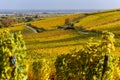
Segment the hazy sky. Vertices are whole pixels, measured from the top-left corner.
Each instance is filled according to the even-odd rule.
[[[109,9],[120,8],[120,0],[0,0],[0,9]]]

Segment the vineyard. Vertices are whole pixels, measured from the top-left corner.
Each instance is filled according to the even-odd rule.
[[[56,29],[57,29],[58,26],[64,26],[65,20],[66,18],[70,18],[72,22],[73,21],[75,20],[73,19],[77,19],[76,18],[84,16],[84,14],[71,14],[73,15],[69,15],[60,17],[46,18],[42,20],[33,22],[30,22],[30,24],[38,28],[43,28],[47,30]]]
[[[72,14],[62,15],[57,14],[56,16],[51,15],[53,16],[47,15],[50,17],[46,17],[42,18],[44,19],[27,22],[14,24],[13,27],[9,27],[9,29],[12,33],[14,33],[18,31],[21,31],[23,36],[23,40],[25,41],[26,49],[26,56],[24,58],[28,67],[28,80],[81,80],[120,80],[120,30],[120,10],[111,10],[109,11],[104,11],[92,13]],[[46,29],[42,32],[38,32],[36,33],[28,27],[35,26],[32,28],[36,30],[41,28]],[[74,29],[64,29],[69,26],[71,27],[71,24],[73,24]],[[66,24],[66,19],[70,19],[70,24]],[[8,29],[8,28],[4,28],[0,30],[0,33],[3,33],[3,30]],[[27,27],[26,24],[30,24],[32,26]],[[63,27],[63,29],[59,29],[59,27]],[[11,39],[13,39],[12,35],[11,37],[10,35]],[[7,48],[9,49],[9,45]]]
[[[66,31],[56,30],[57,31],[52,31],[40,33],[38,33],[35,35],[33,34],[29,35],[25,35],[25,38],[27,46],[29,50],[33,50],[33,48],[35,52],[38,51],[40,52],[38,52],[39,54],[42,50],[42,54],[43,52],[46,53],[58,53],[58,54],[61,52],[58,52],[58,50],[63,52],[60,53],[66,53],[66,50],[68,53],[69,49],[72,49],[79,47],[78,48],[78,50],[81,46],[82,43],[83,45],[85,38],[86,40],[91,37],[91,35],[87,35],[89,37],[84,37],[85,35],[81,34],[77,34],[77,32],[72,30],[70,31],[71,30]],[[68,49],[66,49],[67,47]],[[34,46],[35,45],[37,46]]]
[[[116,23],[120,21],[120,17],[119,13],[120,11],[114,11],[112,12],[100,13],[93,15],[91,15],[91,14],[82,19],[80,19],[79,23],[76,23],[75,26],[77,27],[81,27],[79,26],[83,27],[88,30],[90,29],[91,31],[92,27],[94,29],[95,28],[99,28],[105,25],[109,25],[107,26],[112,27],[114,26],[110,24],[114,24],[113,23],[117,25],[119,23]]]
[[[35,32],[30,29],[26,27],[25,23],[21,23],[23,24],[14,24],[13,27],[6,28],[2,28],[0,31],[0,33],[4,30],[8,29],[12,32],[16,32],[20,31],[24,34],[34,33]]]

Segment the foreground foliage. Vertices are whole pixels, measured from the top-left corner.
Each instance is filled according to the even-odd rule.
[[[102,37],[101,41],[97,42],[90,40],[92,41],[88,43],[84,48],[77,52],[73,51],[72,54],[65,54],[58,56],[58,57],[55,63],[56,71],[56,72],[58,79],[63,80],[74,80],[72,79],[77,80],[113,80],[113,73],[115,68],[118,64],[118,59],[120,58],[115,57],[113,52],[115,51],[114,46],[114,35],[112,33],[108,32],[104,32]]]
[[[27,67],[25,63],[26,63],[24,59],[26,54],[26,53],[25,49],[26,50],[25,44],[22,37],[21,33],[11,33],[7,30],[6,30],[1,33],[0,42],[0,80],[26,80],[27,78]]]

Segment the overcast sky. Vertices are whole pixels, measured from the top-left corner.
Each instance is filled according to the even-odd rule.
[[[120,8],[120,0],[0,0],[0,9],[109,9]]]

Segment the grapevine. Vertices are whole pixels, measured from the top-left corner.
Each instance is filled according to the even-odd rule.
[[[10,33],[9,30],[5,30],[1,33],[0,42],[0,79],[3,80],[26,80],[27,78],[27,66],[25,65],[28,65],[24,63],[26,63],[24,59],[26,54],[26,49],[25,44],[23,40],[22,36],[20,32],[18,33]]]
[[[114,44],[114,35],[112,33],[108,32],[103,32],[103,35],[101,40],[96,42],[93,40],[89,41],[85,47],[79,51],[78,52],[74,51],[73,52],[69,54],[65,54],[58,56],[58,58],[56,60],[55,64],[56,68],[56,72],[58,79],[67,80],[113,80],[113,72],[115,68],[116,67],[118,62],[118,58],[114,56],[113,52],[115,51]]]

